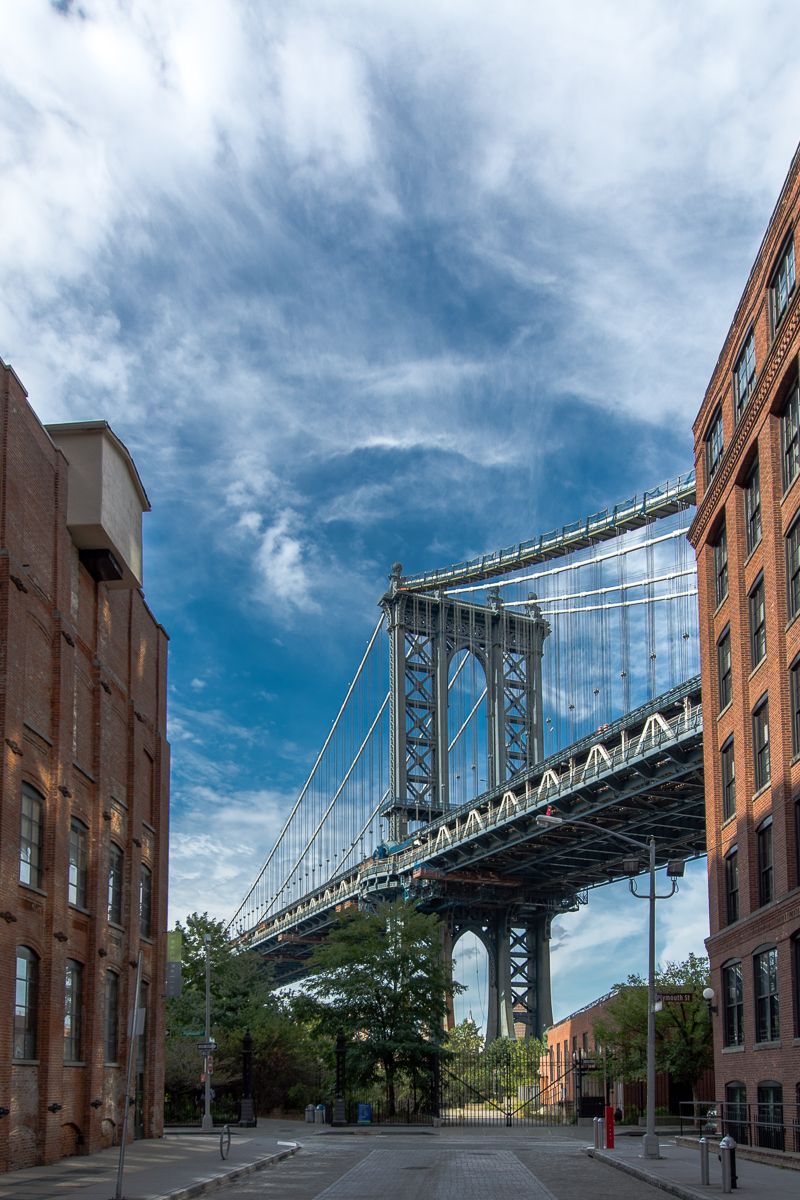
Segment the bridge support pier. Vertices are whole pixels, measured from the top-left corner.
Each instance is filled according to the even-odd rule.
[[[514,908],[495,910],[482,921],[468,916],[461,920],[455,915],[445,937],[446,951],[451,962],[455,944],[464,933],[473,932],[487,950],[488,988],[488,1004],[486,1038],[487,1044],[501,1037],[517,1038],[516,1026],[522,1025],[525,1032],[519,1035],[527,1041],[530,1037],[541,1038],[545,1026],[552,1023],[552,1009],[550,987],[549,943],[551,915],[546,913],[521,914]],[[452,1027],[453,1017],[448,1015],[448,1029]]]

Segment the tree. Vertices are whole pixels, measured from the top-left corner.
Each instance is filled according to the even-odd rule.
[[[697,1102],[699,1078],[713,1063],[713,1037],[702,992],[710,984],[708,959],[691,955],[682,963],[669,963],[656,974],[656,990],[660,992],[692,992],[693,1000],[679,1004],[666,1004],[656,1015],[656,1068],[668,1072],[673,1081],[687,1083],[692,1087],[693,1098]],[[607,1067],[623,1082],[639,1081],[646,1076],[648,990],[646,982],[640,975],[630,975],[625,984],[616,985],[617,995],[608,1003],[602,1016],[594,1022],[594,1037],[606,1052]]]
[[[440,921],[437,916],[420,913],[413,903],[400,900],[380,904],[374,913],[353,909],[345,911],[326,942],[317,947],[312,958],[312,972],[295,1010],[308,1021],[316,1032],[333,1042],[340,1027],[349,1035],[348,1070],[357,1082],[370,1083],[384,1076],[390,1113],[394,1111],[396,1077],[401,1070],[415,1076],[427,1074],[432,1042],[437,1041],[446,1012],[446,994],[463,990],[450,976],[443,962]]]
[[[236,1085],[241,1077],[241,1047],[244,1030],[249,1027],[253,1040],[254,1062],[254,1097],[258,1113],[278,1107],[300,1107],[318,1095],[325,1070],[317,1048],[312,1045],[308,1030],[294,1020],[289,1004],[274,994],[272,976],[253,952],[237,952],[223,923],[193,912],[184,925],[176,921],[175,929],[182,932],[182,996],[167,1001],[167,1025],[174,1031],[165,1048],[165,1084],[168,1091],[187,1093],[199,1088],[202,1061],[192,1040],[181,1037],[183,1030],[205,1031],[205,934],[210,934],[210,968],[211,1032],[219,1047],[214,1056],[214,1088]]]
[[[471,1016],[449,1030],[445,1039],[446,1048],[456,1053],[469,1053],[476,1054],[483,1050],[484,1044],[484,1038]]]

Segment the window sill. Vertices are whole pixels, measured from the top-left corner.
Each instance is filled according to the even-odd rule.
[[[730,817],[725,818],[720,828],[722,831],[736,822],[737,813],[733,813]]]
[[[791,493],[798,478],[800,478],[800,471],[797,472],[782,494],[780,502],[782,506]]]
[[[155,827],[144,819],[142,819],[142,825],[152,833],[155,835],[157,831]]]
[[[25,883],[22,880],[18,881],[18,886],[31,891],[43,897],[47,897],[48,893],[42,889],[33,885]]]
[[[715,610],[713,614],[713,621],[717,618],[727,601],[729,597],[729,593],[725,593],[727,594],[719,601]]]
[[[777,1039],[773,1041],[759,1042],[754,1043],[752,1047],[753,1051],[772,1050],[781,1049],[781,1039]]]
[[[73,767],[76,769],[90,781],[93,783],[95,782],[95,778],[87,769],[82,766],[75,760],[73,760]]]
[[[86,1068],[86,1061],[70,1060],[63,1060],[63,1067],[77,1067]]]
[[[793,1046],[800,1046],[800,1037],[795,1037],[793,1040]]]
[[[800,609],[799,611],[790,617],[785,626],[785,632],[788,632],[797,621],[800,616]]]
[[[718,721],[731,709],[732,705],[732,700],[730,700],[725,706],[718,714],[717,719]]]
[[[109,927],[124,933],[125,931],[125,927],[113,921],[109,920],[107,923]]]
[[[68,902],[68,907],[73,910],[79,912],[84,915],[89,916],[93,915],[90,910],[72,902]]]
[[[149,945],[155,945],[155,939],[149,936],[140,933],[139,937],[141,941]]]
[[[35,726],[26,721],[22,721],[25,728],[32,732],[51,747],[53,746],[53,741],[51,739]]]
[[[12,1058],[12,1066],[40,1066],[40,1060],[19,1058]]]
[[[763,543],[763,532],[758,541],[748,553],[744,561],[743,568],[746,570],[752,559]]]
[[[104,1068],[109,1068],[120,1069],[120,1062],[104,1062]]]
[[[767,660],[766,653],[759,662],[752,668],[750,673],[748,677],[748,682],[751,682],[755,676],[763,666]]]
[[[745,1047],[744,1043],[739,1045],[735,1045],[724,1047],[722,1049],[722,1054],[741,1053],[745,1052]]]
[[[770,780],[751,796],[751,802],[754,801],[766,793],[771,789],[771,780]]]

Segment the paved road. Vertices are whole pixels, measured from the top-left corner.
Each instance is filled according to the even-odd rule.
[[[586,1145],[586,1131],[533,1129],[527,1130],[446,1129],[416,1134],[313,1134],[295,1126],[294,1136],[304,1147],[296,1157],[214,1192],[222,1200],[364,1200],[508,1200],[510,1194],[517,1200],[654,1200],[655,1188],[581,1154],[581,1147]]]

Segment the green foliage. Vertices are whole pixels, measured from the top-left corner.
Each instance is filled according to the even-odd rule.
[[[694,997],[691,1002],[680,1004],[665,1004],[661,1012],[656,1013],[656,1066],[659,1071],[666,1070],[674,1081],[688,1083],[696,1094],[698,1080],[705,1070],[713,1064],[712,1032],[702,991],[709,986],[708,960],[691,954],[684,963],[668,963],[656,976],[656,990],[660,992],[692,992]],[[630,975],[625,984],[617,985],[618,992],[594,1025],[594,1038],[606,1051],[606,1072],[625,1082],[636,1082],[646,1077],[648,992],[646,981],[640,975]]]
[[[412,903],[401,900],[381,904],[376,913],[347,910],[326,942],[316,949],[312,959],[312,973],[295,1005],[295,1013],[332,1046],[340,1027],[348,1037],[348,1075],[357,1084],[369,1084],[383,1077],[392,1104],[395,1077],[400,1070],[414,1076],[427,1076],[431,1045],[438,1037],[446,1011],[446,995],[463,989],[448,976],[443,963],[440,921],[436,916],[420,913]]]
[[[237,1093],[241,1075],[241,1052],[243,1032],[249,1027],[253,1040],[254,1062],[254,1097],[258,1112],[268,1112],[277,1107],[301,1108],[312,1099],[316,1102],[326,1072],[317,1047],[313,1046],[306,1028],[295,1021],[288,1005],[273,994],[271,976],[253,953],[236,953],[222,922],[215,922],[206,914],[193,913],[184,927],[177,921],[175,927],[183,933],[181,998],[167,1000],[167,1024],[173,1032],[165,1047],[165,1086],[168,1091],[187,1093],[199,1090],[202,1061],[194,1039],[181,1037],[182,1030],[205,1030],[205,933],[211,935],[210,966],[211,1033],[219,1048],[214,1056],[213,1087],[217,1090],[230,1084]]]
[[[469,1017],[455,1026],[446,1035],[444,1044],[447,1049],[455,1053],[478,1053],[483,1049],[484,1039],[475,1022]]]

